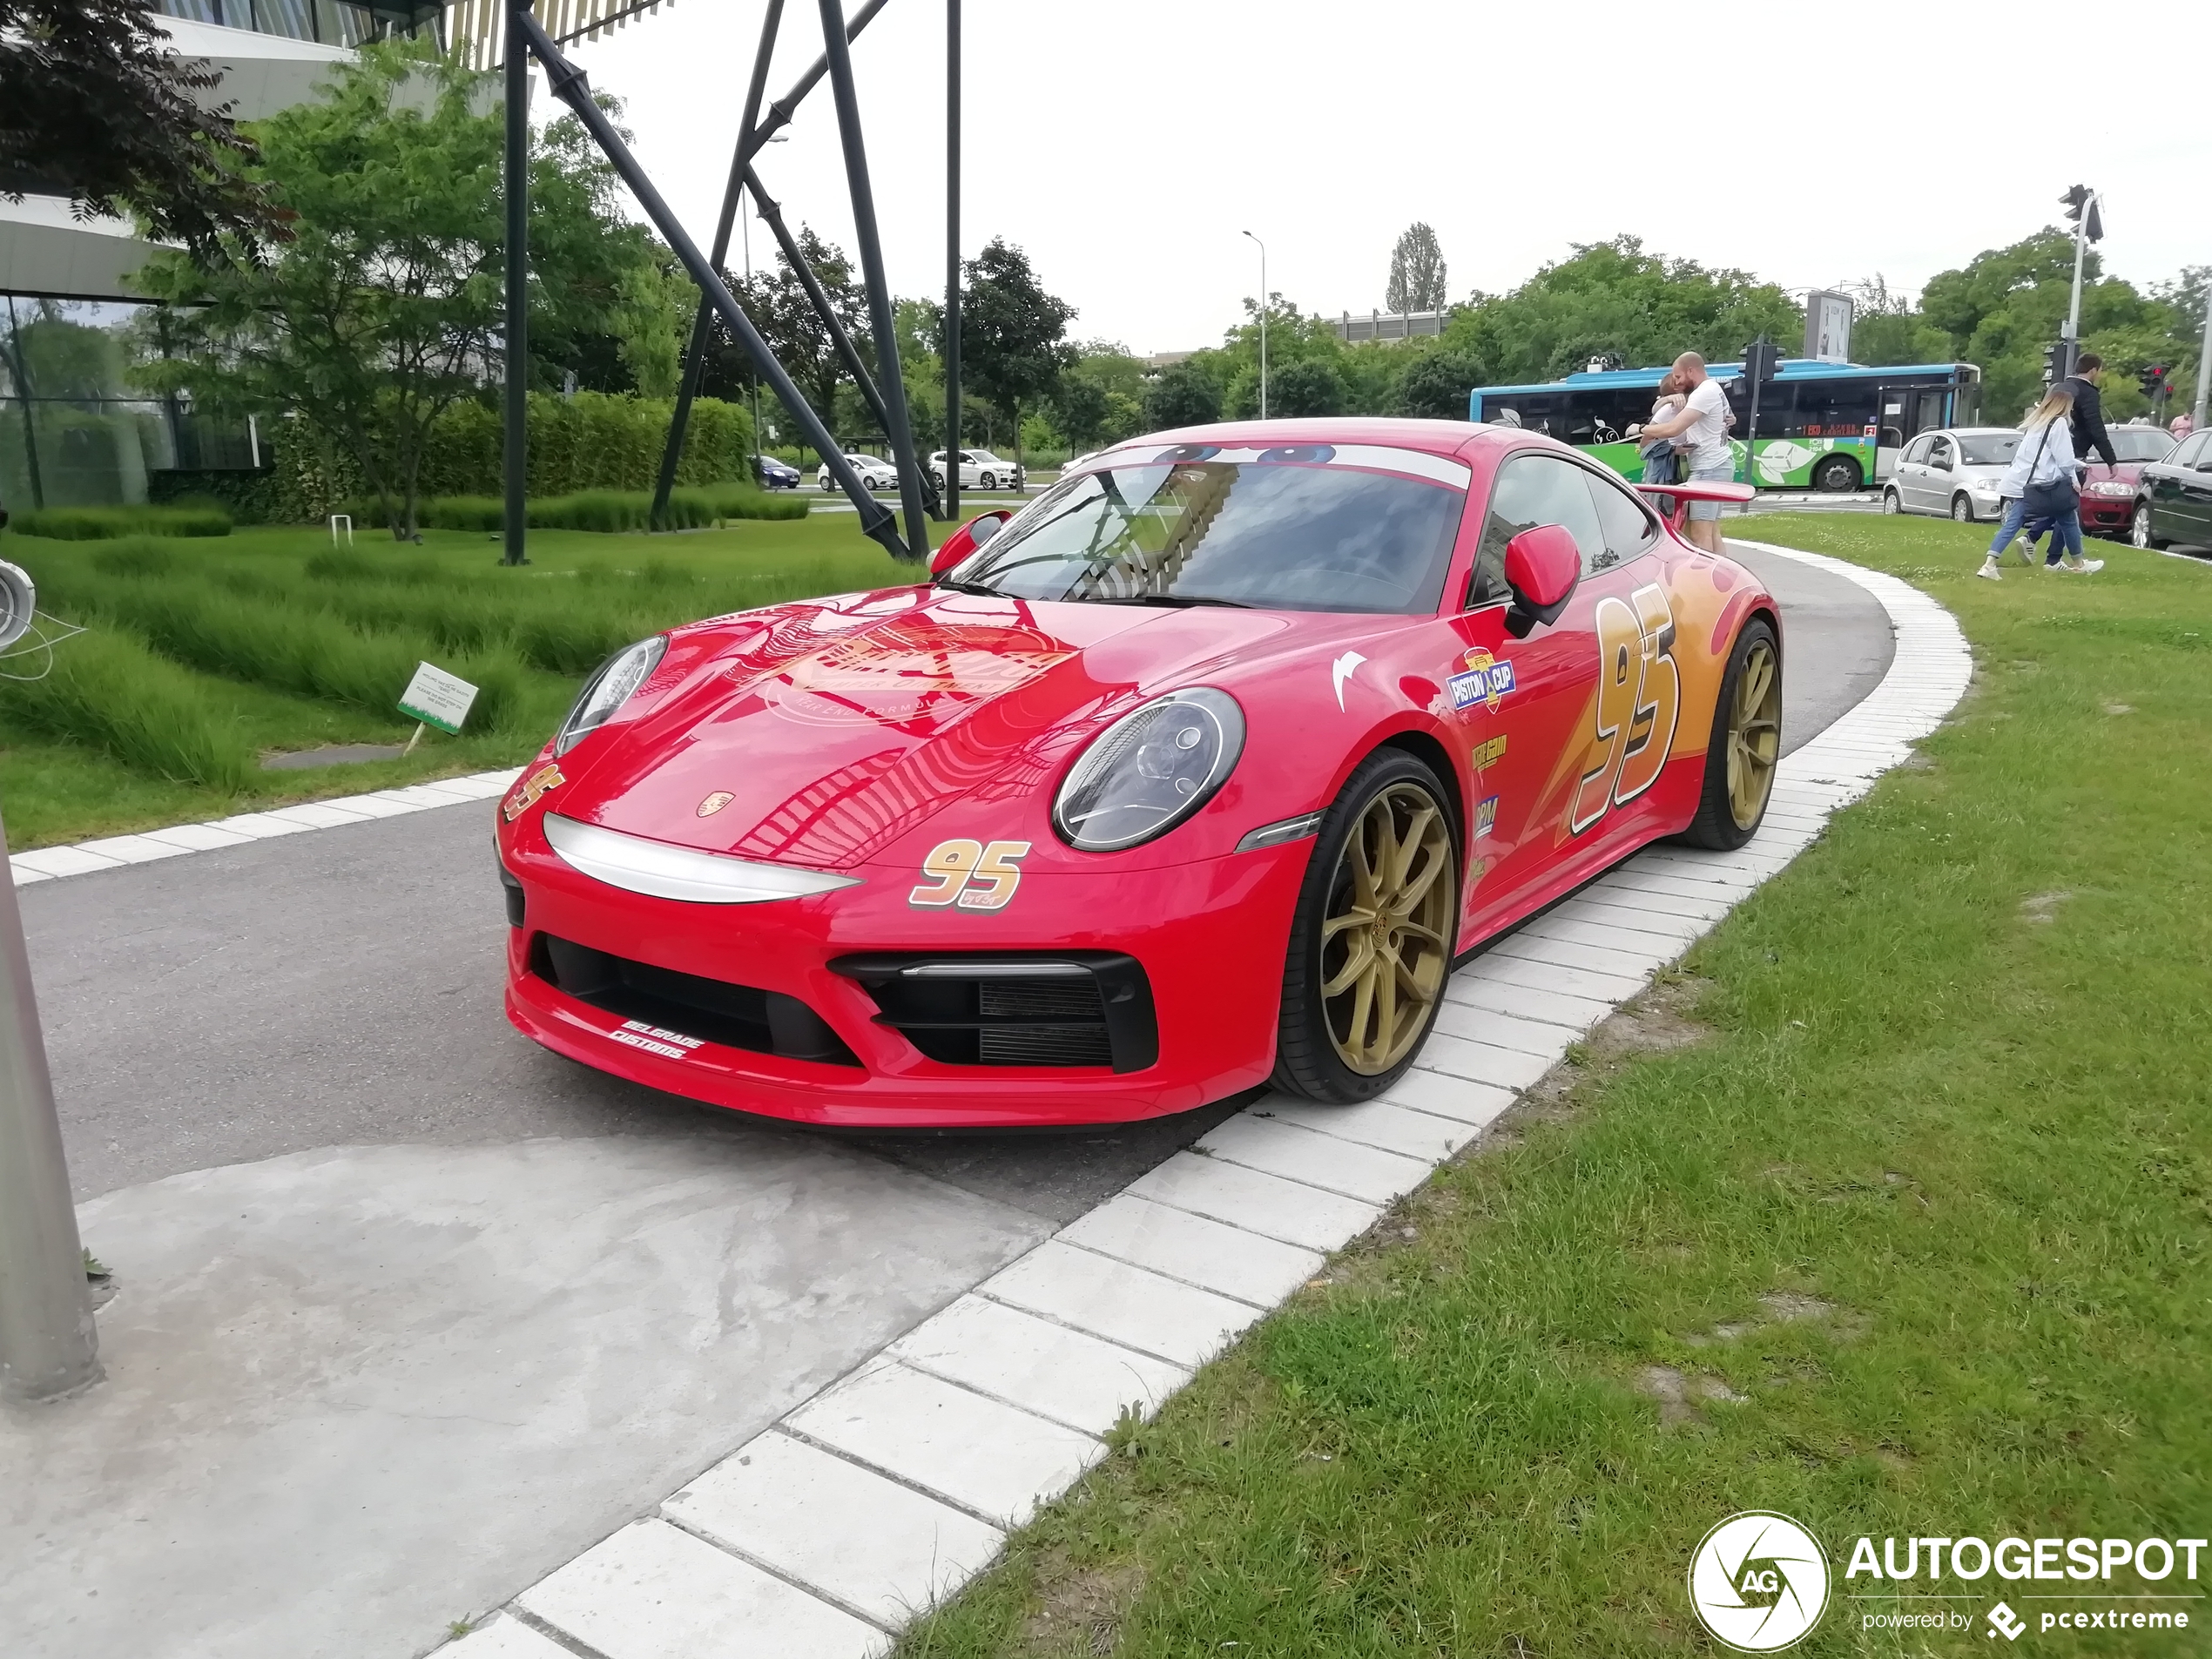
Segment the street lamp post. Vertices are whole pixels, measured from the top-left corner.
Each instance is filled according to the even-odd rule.
[[[1248,229],[1241,233],[1254,241],[1260,252],[1260,270],[1261,303],[1259,315],[1260,335],[1259,347],[1259,416],[1263,421],[1268,418],[1267,315],[1269,304],[1266,274],[1266,251],[1264,242]]]
[[[2206,423],[2208,403],[2208,381],[2212,380],[2212,280],[2208,280],[2206,295],[2206,318],[2191,420],[2193,429],[2202,430]]]

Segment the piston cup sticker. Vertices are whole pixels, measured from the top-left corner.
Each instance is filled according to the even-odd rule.
[[[1816,1626],[1830,1598],[1830,1574],[1824,1553],[1810,1532],[1788,1517],[1768,1512],[1748,1512],[1727,1518],[1706,1534],[1692,1558],[1687,1582],[1692,1606],[1707,1630],[1726,1647],[1746,1653],[1775,1653],[1796,1644]]]

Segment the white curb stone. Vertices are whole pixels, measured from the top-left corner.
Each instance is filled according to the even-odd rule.
[[[1895,632],[1895,658],[1881,685],[1827,731],[1781,763],[1768,820],[1749,846],[1727,854],[1665,846],[1640,853],[1502,940],[1455,975],[1421,1062],[1378,1101],[1345,1109],[1264,1097],[921,1325],[631,1526],[516,1598],[517,1608],[574,1646],[559,1647],[509,1617],[462,1640],[455,1659],[540,1659],[586,1649],[610,1659],[785,1653],[836,1659],[884,1651],[899,1626],[988,1565],[1002,1537],[1105,1453],[1102,1436],[1126,1406],[1149,1414],[1188,1372],[1324,1267],[1325,1254],[1352,1238],[1504,1110],[1576,1041],[1819,836],[1830,813],[1863,795],[1948,714],[1971,678],[1972,658],[1950,614],[1900,581],[1820,556],[1762,548],[1851,579],[1885,605]],[[17,866],[19,881],[119,865],[118,859],[50,848],[85,862]],[[215,829],[279,833],[226,819]]]

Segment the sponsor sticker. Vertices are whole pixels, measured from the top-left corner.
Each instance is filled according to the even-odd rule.
[[[510,824],[551,790],[565,783],[565,778],[557,764],[549,762],[522,780],[510,793],[502,807],[502,817]]]
[[[1475,817],[1474,836],[1478,839],[1487,836],[1493,832],[1500,797],[1493,795],[1478,802]]]
[[[1464,653],[1465,671],[1449,678],[1446,685],[1453,709],[1462,711],[1479,702],[1494,712],[1505,696],[1516,689],[1514,665],[1510,659],[1494,659],[1487,650],[1477,647]]]
[[[1478,771],[1483,771],[1503,757],[1507,749],[1507,738],[1504,735],[1497,735],[1475,746],[1472,752],[1473,764]]]
[[[914,887],[908,895],[910,907],[935,908],[955,905],[965,910],[992,912],[1002,909],[1014,899],[1022,876],[1018,863],[1032,851],[1032,842],[997,840],[986,845],[974,840],[957,839],[941,842],[925,857],[921,872],[931,879]]]
[[[622,1027],[607,1034],[612,1040],[669,1058],[679,1060],[688,1058],[691,1052],[703,1046],[702,1040],[633,1020],[625,1022]]]

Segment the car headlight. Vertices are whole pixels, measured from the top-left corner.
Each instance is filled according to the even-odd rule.
[[[2090,482],[2087,487],[2087,493],[2101,496],[2126,496],[2134,495],[2134,488],[2132,484],[2119,481],[2106,480]]]
[[[624,648],[608,659],[587,681],[555,738],[554,754],[565,755],[576,744],[609,721],[659,664],[668,644],[666,637],[658,635]]]
[[[1178,691],[1146,705],[1118,720],[1090,743],[1061,786],[1054,804],[1053,826],[1064,842],[1079,850],[1104,852],[1125,849],[1157,838],[1194,813],[1216,793],[1238,761],[1245,736],[1242,709],[1229,694],[1209,686]]]

